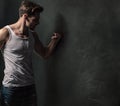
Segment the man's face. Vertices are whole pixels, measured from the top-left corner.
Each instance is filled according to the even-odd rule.
[[[27,17],[26,21],[27,19],[26,24],[30,29],[34,30],[39,23],[40,15],[41,14],[36,14],[36,15],[29,17]]]

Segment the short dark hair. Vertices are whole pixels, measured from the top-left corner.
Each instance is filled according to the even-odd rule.
[[[23,0],[21,3],[21,4],[19,8],[19,16],[21,16],[26,13],[27,14],[29,15],[27,16],[32,16],[36,14],[34,13],[41,13],[43,11],[43,7],[40,6],[40,5],[28,0]]]

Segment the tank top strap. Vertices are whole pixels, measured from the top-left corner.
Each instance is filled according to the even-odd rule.
[[[8,24],[7,26],[3,27],[6,28],[9,32],[9,34],[12,34],[12,30]]]
[[[9,34],[8,42],[12,37],[13,33],[13,32],[9,25],[7,25],[3,28],[6,28],[8,30]]]

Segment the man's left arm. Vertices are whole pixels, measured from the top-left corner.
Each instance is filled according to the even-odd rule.
[[[50,57],[54,50],[56,46],[61,38],[61,35],[57,33],[54,33],[52,37],[51,36],[51,41],[50,42],[46,47],[44,46],[43,45],[39,39],[39,38],[36,32],[32,32],[33,36],[35,40],[35,44],[34,47],[35,51],[41,56],[46,59],[46,58]]]

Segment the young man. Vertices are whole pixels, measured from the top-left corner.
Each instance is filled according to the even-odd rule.
[[[61,35],[57,33],[54,33],[48,46],[46,47],[44,47],[40,41],[36,32],[35,33],[35,28],[39,23],[40,14],[43,10],[43,8],[39,5],[30,1],[22,1],[21,5],[19,9],[19,15],[20,17],[16,23],[9,25],[7,25],[0,30],[0,45],[1,51],[3,55],[4,61],[5,63],[4,76],[2,84],[2,88],[1,92],[2,96],[2,106],[37,106],[36,103],[36,94],[33,75],[32,62],[32,55],[33,49],[41,56],[44,58],[48,58],[50,56],[61,37]]]

